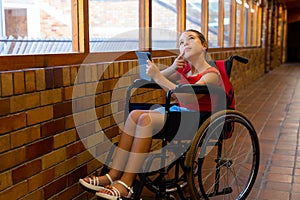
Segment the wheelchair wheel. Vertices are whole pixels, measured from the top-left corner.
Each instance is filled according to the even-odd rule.
[[[197,168],[197,175],[195,175],[194,170],[188,170],[187,175],[187,182],[189,187],[191,198],[197,200],[202,198],[207,199],[246,199],[252,188],[258,172],[259,164],[259,144],[256,132],[249,120],[239,112],[234,110],[226,110],[214,114],[202,124],[194,138],[190,149],[187,154],[187,166],[194,169]]]

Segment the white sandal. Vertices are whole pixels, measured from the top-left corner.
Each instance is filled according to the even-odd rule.
[[[79,179],[79,183],[85,187],[92,190],[97,191],[104,188],[105,185],[101,185],[100,180],[99,182],[99,177],[87,177],[89,180],[89,182],[87,182],[83,179]],[[111,184],[113,184],[114,183],[112,179],[109,174],[105,174],[105,176],[106,176],[110,183]]]
[[[128,195],[124,197],[122,197],[119,190],[115,187],[111,185],[107,186],[101,190],[106,191],[110,194],[103,193],[100,191],[96,193],[97,196],[105,199],[114,200],[122,200],[122,198],[131,199],[131,198],[133,194],[133,187],[130,187],[122,181],[120,180],[115,181],[115,183],[119,183],[125,187],[128,191]]]

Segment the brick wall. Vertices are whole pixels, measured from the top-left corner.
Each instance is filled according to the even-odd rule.
[[[0,72],[0,162],[0,193],[1,199],[78,199],[84,199],[93,198],[92,194],[85,193],[78,184],[78,179],[101,169],[102,164],[94,156],[99,158],[104,156],[110,140],[116,141],[120,130],[118,126],[123,123],[124,107],[124,97],[126,89],[137,76],[136,61],[126,61],[113,63],[104,63],[81,66],[61,66],[49,68],[32,69],[13,71]],[[223,59],[235,53],[250,58],[249,65],[237,64],[233,66],[232,79],[237,92],[264,74],[264,54],[262,49],[252,49],[248,50],[220,52],[211,54],[214,59]],[[142,100],[147,101],[158,97],[162,94],[153,90],[151,94],[142,95]],[[171,64],[175,58],[161,58],[154,61],[167,65]],[[89,120],[89,116],[94,113],[96,117]],[[78,70],[81,74],[76,78]],[[77,92],[72,92],[76,86]],[[78,110],[74,114],[72,109]],[[76,118],[81,115],[85,118]]]

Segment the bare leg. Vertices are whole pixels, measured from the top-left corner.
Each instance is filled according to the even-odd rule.
[[[121,135],[120,138],[118,146],[114,155],[112,166],[112,167],[108,174],[109,174],[112,179],[112,180],[116,180],[120,178],[126,164],[132,145],[134,137],[134,133],[136,132],[136,127],[139,119],[142,114],[149,111],[138,110],[136,110],[131,112],[129,116],[125,123],[124,130]],[[100,176],[98,178],[100,185],[104,186],[110,184],[110,182],[106,176]],[[83,179],[87,182],[89,182],[88,178]]]
[[[157,112],[148,112],[140,115],[136,129],[135,136],[131,142],[131,147],[130,151],[131,153],[129,156],[126,167],[125,166],[124,172],[120,180],[127,184],[127,185],[132,186],[134,180],[135,180],[136,176],[144,162],[145,157],[150,150],[151,145],[152,141],[152,137],[154,130],[158,129],[158,130],[162,128],[164,123],[164,115]],[[113,185],[119,190],[122,196],[128,195],[128,191],[123,186],[118,184]]]

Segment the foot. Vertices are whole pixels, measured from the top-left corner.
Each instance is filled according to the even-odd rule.
[[[95,177],[97,176],[87,177],[79,180],[80,184],[87,188],[92,190],[97,191],[101,189],[105,186],[109,185],[113,183],[113,181],[110,175],[109,174],[105,174],[104,176]]]
[[[123,197],[127,198],[131,198],[133,194],[133,189],[134,188],[130,187],[122,181],[118,180],[119,181],[114,181],[116,182],[112,185],[106,186],[106,187],[99,190],[96,194],[98,196],[107,199],[119,199]]]

